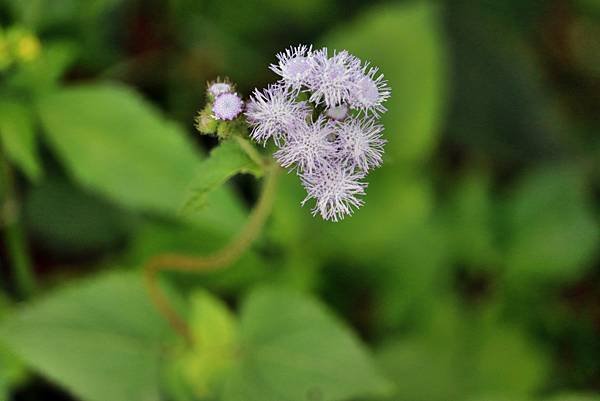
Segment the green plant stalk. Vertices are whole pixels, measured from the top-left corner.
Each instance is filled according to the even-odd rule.
[[[158,274],[163,271],[196,272],[209,272],[224,268],[234,263],[249,247],[258,236],[267,218],[271,213],[275,197],[277,184],[281,170],[274,162],[266,167],[266,175],[261,194],[257,203],[250,215],[246,224],[240,233],[227,245],[213,254],[202,256],[192,256],[177,254],[164,254],[155,256],[148,261],[144,268],[147,287],[151,298],[158,311],[163,315],[175,331],[183,337],[190,344],[194,343],[188,324],[172,305],[161,289],[158,282]]]
[[[7,253],[9,258],[9,262],[12,267],[14,278],[19,295],[25,299],[29,297],[35,292],[36,284],[24,230],[18,214],[18,204],[15,186],[13,171],[0,148],[1,191],[0,224],[2,230]]]
[[[246,139],[236,134],[235,138],[241,148],[248,156],[248,157],[258,165],[267,168],[268,163],[263,157],[250,142]]]

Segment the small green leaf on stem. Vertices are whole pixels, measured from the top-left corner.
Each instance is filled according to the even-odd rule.
[[[198,131],[202,134],[210,135],[216,133],[218,125],[218,121],[213,117],[211,109],[209,104],[203,110],[199,111],[195,119],[195,126]]]
[[[206,194],[224,184],[228,179],[237,174],[242,173],[248,173],[258,177],[262,176],[263,172],[263,166],[259,165],[243,150],[238,142],[234,141],[225,141],[212,151],[209,157],[202,162],[198,168],[197,172],[190,185],[181,210],[182,214],[187,215],[192,213],[206,205]]]

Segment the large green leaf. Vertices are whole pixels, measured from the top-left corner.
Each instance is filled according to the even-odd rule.
[[[89,188],[103,193],[112,199],[129,207],[162,211],[173,211],[179,203],[194,170],[200,164],[192,146],[177,127],[164,119],[135,93],[124,87],[106,84],[102,85],[72,87],[48,94],[39,101],[38,108],[50,145],[76,179]]]
[[[147,293],[138,274],[114,273],[56,291],[46,298],[22,308],[0,324],[0,340],[33,368],[82,399],[88,401],[151,401],[160,399],[158,386],[161,361],[160,345],[167,329],[163,320],[150,305]]]
[[[191,213],[205,206],[208,193],[223,184],[230,178],[235,175],[241,173],[251,173],[257,176],[261,175],[261,168],[253,161],[248,156],[234,139],[223,143],[212,151],[207,159],[203,160],[199,168],[197,174],[190,183],[188,193],[185,198],[182,209],[182,213]]]
[[[151,211],[175,217],[193,177],[200,175],[201,158],[179,127],[163,118],[158,112],[133,91],[125,87],[111,84],[99,84],[67,88],[45,95],[38,103],[38,110],[50,145],[72,176],[82,185],[124,206],[144,211]],[[222,190],[211,193],[207,201],[208,207],[204,211],[193,216],[194,220],[216,227],[222,231],[233,232],[245,218],[242,208],[229,194]]]
[[[240,326],[240,363],[230,374],[224,388],[224,401],[302,401],[315,398],[323,401],[344,400],[360,396],[385,393],[390,390],[387,382],[379,376],[366,350],[352,333],[317,303],[301,295],[289,291],[273,289],[262,289],[251,293],[244,306]]]
[[[37,180],[41,175],[41,170],[36,141],[36,133],[32,113],[27,107],[20,103],[9,99],[3,99],[0,102],[0,137],[2,140],[2,146],[8,157],[15,164],[32,180]]]
[[[172,361],[168,368],[169,375],[167,383],[177,399],[188,400],[192,394],[201,399],[212,399],[219,393],[222,401],[303,401],[314,398],[323,401],[346,400],[361,396],[387,394],[391,389],[388,382],[380,377],[367,351],[354,335],[319,304],[288,289],[263,288],[253,291],[244,304],[240,321],[234,318],[223,303],[206,292],[197,292],[192,295],[190,325],[196,342],[192,349],[183,349]]]

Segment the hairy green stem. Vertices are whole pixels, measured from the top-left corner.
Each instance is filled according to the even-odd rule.
[[[246,139],[236,134],[235,138],[238,143],[242,149],[249,157],[252,160],[258,165],[266,168],[268,164],[263,157],[250,142]]]
[[[6,250],[13,273],[16,286],[18,292],[21,297],[26,298],[30,297],[35,290],[36,284],[23,227],[18,214],[18,204],[13,171],[0,148],[1,191],[0,222],[2,229]]]
[[[190,343],[193,342],[189,327],[185,320],[171,304],[161,289],[158,282],[158,273],[165,271],[196,272],[210,272],[226,267],[238,260],[258,236],[267,218],[271,212],[275,197],[278,178],[281,170],[278,166],[272,164],[266,167],[267,171],[261,194],[242,231],[226,246],[212,254],[205,256],[193,256],[177,254],[163,254],[155,256],[147,262],[144,269],[146,282],[151,298],[157,309],[166,319],[175,331]]]

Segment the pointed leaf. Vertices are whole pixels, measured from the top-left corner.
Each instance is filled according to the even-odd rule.
[[[277,289],[261,289],[251,294],[243,308],[240,330],[241,345],[240,354],[242,358],[239,365],[232,373],[225,386],[223,400],[228,401],[303,401],[314,398],[324,401],[345,400],[362,396],[384,394],[389,390],[388,384],[377,372],[366,349],[347,327],[343,325],[320,305],[304,296]]]
[[[148,296],[139,275],[121,273],[101,276],[83,284],[62,289],[35,303],[25,306],[0,324],[0,340],[25,361],[31,367],[71,392],[80,399],[88,401],[156,401],[160,400],[158,385],[161,351],[160,345],[167,329],[163,320],[150,305]]]
[[[75,180],[85,187],[102,195],[121,205],[143,211],[150,211],[175,217],[189,184],[201,162],[201,157],[179,127],[161,116],[159,112],[132,90],[123,86],[111,84],[97,84],[71,87],[46,94],[38,102],[38,110],[49,144]],[[244,212],[240,205],[230,194],[223,191],[214,191],[210,196],[210,208],[204,213],[195,215],[193,221],[227,232],[234,232],[244,220]]]
[[[242,173],[250,173],[256,176],[262,175],[261,167],[251,160],[235,140],[230,140],[221,144],[216,148],[212,150],[208,158],[203,161],[198,168],[190,185],[181,210],[182,214],[189,214],[205,206],[208,193],[221,185],[234,175]]]

